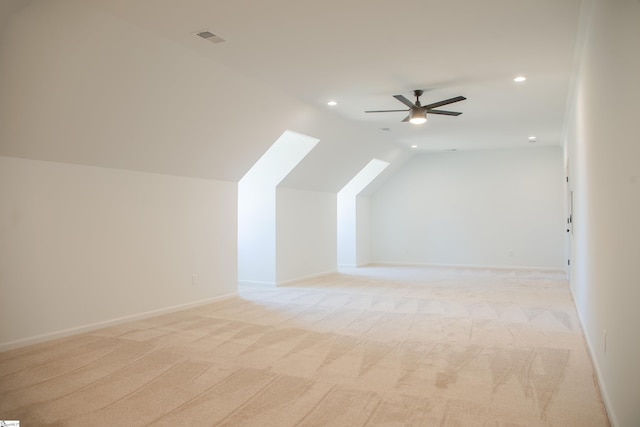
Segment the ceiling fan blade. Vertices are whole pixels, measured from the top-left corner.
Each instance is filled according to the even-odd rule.
[[[408,116],[407,116],[401,121],[404,122],[409,122],[410,118],[409,114]]]
[[[415,105],[405,97],[402,95],[394,95],[392,96],[410,108],[413,108]]]
[[[365,113],[373,113],[390,112],[404,112],[409,111],[405,109],[403,110],[381,110],[369,111],[365,111]]]
[[[441,101],[427,105],[423,106],[423,108],[427,108],[428,110],[442,106],[464,100],[466,100],[466,98],[462,96],[457,96],[459,97],[456,97]]]
[[[458,116],[462,114],[461,112],[456,112],[440,110],[427,110],[427,113],[430,114],[451,115],[449,116]]]

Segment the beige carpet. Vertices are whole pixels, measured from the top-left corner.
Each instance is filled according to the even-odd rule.
[[[241,288],[241,297],[147,320],[134,322],[0,354],[0,419],[20,419],[23,426],[61,425],[67,426],[137,426],[150,424],[172,426],[279,426],[609,426],[566,280],[554,273],[448,269],[371,267],[311,280],[295,286],[270,289],[251,287]]]

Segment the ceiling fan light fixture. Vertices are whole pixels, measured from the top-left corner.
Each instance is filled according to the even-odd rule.
[[[410,112],[410,117],[409,122],[413,124],[422,124],[426,122],[427,121],[426,114],[426,110],[416,108],[412,108]]]

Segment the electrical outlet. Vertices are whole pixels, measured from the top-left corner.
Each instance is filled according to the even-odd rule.
[[[195,274],[193,274],[192,277],[192,285],[195,286],[198,284],[198,276]]]

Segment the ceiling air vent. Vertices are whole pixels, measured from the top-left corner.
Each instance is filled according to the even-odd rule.
[[[388,128],[379,128],[380,130],[388,132],[392,130],[391,129],[387,127]]]
[[[215,44],[221,43],[225,41],[224,39],[216,35],[209,31],[202,31],[195,34],[203,39]]]

